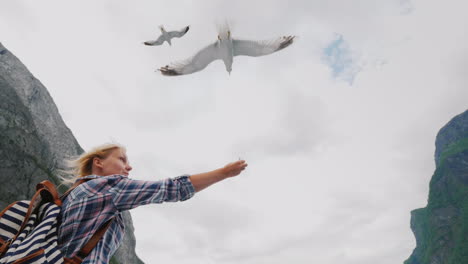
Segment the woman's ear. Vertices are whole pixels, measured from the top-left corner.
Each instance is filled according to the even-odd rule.
[[[103,166],[102,161],[100,158],[96,157],[94,157],[93,160],[93,167],[100,168],[104,167]]]

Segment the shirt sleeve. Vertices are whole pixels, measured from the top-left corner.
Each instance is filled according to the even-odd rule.
[[[133,180],[128,178],[124,178],[119,181],[109,190],[114,204],[119,211],[129,210],[138,206],[153,203],[184,201],[194,196],[195,190],[190,180],[189,175],[185,175],[158,181],[151,181]]]

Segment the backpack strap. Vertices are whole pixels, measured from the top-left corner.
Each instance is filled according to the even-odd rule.
[[[96,246],[105,233],[108,229],[112,223],[115,217],[113,217],[106,222],[98,229],[84,246],[80,250],[74,257],[70,258],[64,258],[65,264],[81,264],[83,261],[90,253]],[[62,200],[72,191],[81,184],[92,179],[84,179],[75,182],[60,198]]]
[[[58,193],[54,184],[47,180],[45,180],[36,185],[36,189],[37,191],[41,190],[41,196],[43,200],[52,202],[59,206],[63,205],[62,204],[61,198],[59,197]]]
[[[100,227],[90,239],[73,258],[64,258],[65,262],[63,263],[68,264],[81,264],[84,258],[85,259],[95,247],[108,229],[113,221],[115,217],[113,217]]]

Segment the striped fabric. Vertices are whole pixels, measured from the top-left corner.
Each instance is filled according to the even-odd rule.
[[[57,240],[57,217],[61,208],[53,203],[44,203],[36,212],[31,214],[29,219],[25,227],[21,233],[11,245],[6,253],[0,259],[0,264],[21,263],[37,264],[42,263],[56,264],[63,263],[63,258],[61,253],[58,249]],[[5,241],[15,236],[20,227],[23,222],[31,201],[19,201],[14,204],[7,210],[3,214],[0,219],[0,238]]]
[[[0,219],[0,239],[5,241],[15,236],[21,225],[23,221],[29,206],[30,201],[19,201],[12,204],[11,206],[4,214]]]

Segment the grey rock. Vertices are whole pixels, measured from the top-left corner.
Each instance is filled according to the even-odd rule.
[[[136,240],[134,234],[134,228],[133,224],[132,219],[129,212],[126,211],[122,213],[123,215],[124,223],[126,227],[125,231],[126,243],[122,243],[119,249],[114,256],[117,260],[126,260],[119,263],[127,263],[144,264],[138,257],[135,252]]]

